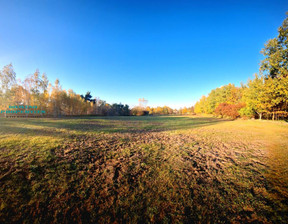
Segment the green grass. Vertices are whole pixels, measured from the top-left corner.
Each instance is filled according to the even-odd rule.
[[[167,116],[150,116],[148,117],[96,117],[68,119],[0,119],[0,180],[1,188],[0,223],[159,223],[288,223],[288,124],[284,122],[242,120],[230,121],[211,117]]]

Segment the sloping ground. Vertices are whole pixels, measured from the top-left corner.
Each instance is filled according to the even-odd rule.
[[[179,129],[171,131],[147,130],[141,128],[128,132],[107,133],[67,134],[66,140],[57,147],[51,147],[45,159],[39,154],[27,159],[7,153],[1,157],[1,223],[18,222],[59,223],[187,223],[288,223],[287,152],[287,125],[252,121],[233,121],[192,129]]]

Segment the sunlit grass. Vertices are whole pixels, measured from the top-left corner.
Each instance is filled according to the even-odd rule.
[[[1,206],[0,221],[4,223],[15,222],[56,223],[68,222],[101,223],[125,222],[130,223],[209,223],[245,222],[280,223],[287,223],[288,199],[288,177],[287,173],[288,163],[288,125],[284,122],[241,120],[232,121],[213,118],[214,117],[152,116],[150,117],[101,117],[78,119],[0,119]]]

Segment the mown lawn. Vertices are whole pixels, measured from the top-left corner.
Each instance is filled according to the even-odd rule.
[[[240,120],[232,121],[208,117],[168,116],[150,117],[99,117],[67,119],[8,119],[0,118],[0,188],[0,223],[157,223],[288,223],[288,123],[252,120]]]

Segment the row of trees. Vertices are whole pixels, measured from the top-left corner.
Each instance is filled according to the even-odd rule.
[[[187,108],[185,107],[178,110],[166,106],[162,107],[145,107],[147,108],[140,107],[136,107],[130,110],[128,105],[118,104],[113,104],[111,105],[98,98],[93,98],[90,91],[83,95],[76,94],[71,88],[67,91],[63,89],[58,79],[53,83],[55,84],[50,83],[45,73],[41,74],[38,69],[32,74],[26,77],[24,81],[16,80],[16,76],[12,64],[9,64],[0,71],[0,110],[7,110],[9,106],[17,106],[21,105],[32,106],[37,106],[37,109],[44,111],[49,115],[57,117],[63,116],[88,115],[109,115],[107,116],[115,115],[122,116],[135,115],[139,116],[144,115],[151,115],[190,114],[194,114],[194,107]]]
[[[50,83],[45,73],[41,74],[38,69],[31,75],[27,77],[24,81],[16,80],[16,76],[12,64],[9,64],[0,71],[0,110],[7,110],[9,106],[20,105],[33,106],[37,106],[37,109],[44,111],[49,115],[57,117],[64,115],[130,115],[130,110],[128,105],[116,104],[111,105],[98,98],[92,99],[91,93],[87,92],[85,96],[77,94],[71,88],[67,91],[62,88],[58,79],[55,81],[54,86]]]
[[[279,33],[277,37],[268,41],[262,51],[265,58],[261,63],[259,75],[255,75],[254,79],[248,81],[247,83],[237,87],[233,84],[229,84],[212,90],[207,97],[203,96],[195,105],[195,107],[185,108],[178,110],[174,110],[166,106],[153,108],[149,107],[145,108],[139,107],[135,107],[130,112],[129,105],[115,104],[111,105],[98,98],[93,99],[90,91],[83,95],[76,94],[73,90],[63,90],[58,79],[55,81],[54,86],[50,83],[45,73],[42,74],[37,70],[23,81],[17,79],[12,64],[5,66],[0,73],[0,110],[6,110],[9,105],[24,105],[37,106],[40,110],[56,117],[64,115],[143,115],[154,114],[158,115],[181,114],[194,114],[194,108],[196,113],[214,114],[225,118],[225,116],[234,118],[241,117],[264,117],[273,119],[288,117],[288,18],[286,18],[281,26],[278,30]]]
[[[159,107],[161,106],[155,107],[143,107],[137,106],[139,107],[134,107],[131,111],[131,115],[141,116],[146,115],[187,115],[191,114],[190,115],[194,114],[194,107],[190,107],[188,108],[186,107],[178,109],[173,109],[167,106]]]
[[[181,108],[177,110],[178,109],[173,109],[167,106],[161,107],[157,106],[159,107],[152,108],[154,107],[147,107],[146,110],[147,110],[149,114],[156,115],[168,115],[172,114],[181,115],[194,114],[194,106],[186,108],[188,107]]]
[[[195,105],[195,112],[200,113],[213,114],[224,117],[225,116],[234,118],[241,117],[255,117],[271,119],[288,118],[288,18],[286,18],[281,26],[278,30],[278,36],[275,38],[270,40],[266,43],[264,49],[260,52],[266,57],[261,63],[259,76],[256,74],[252,80],[248,80],[247,84],[242,84],[240,88],[232,84],[229,84],[212,90],[207,97],[203,96]]]

